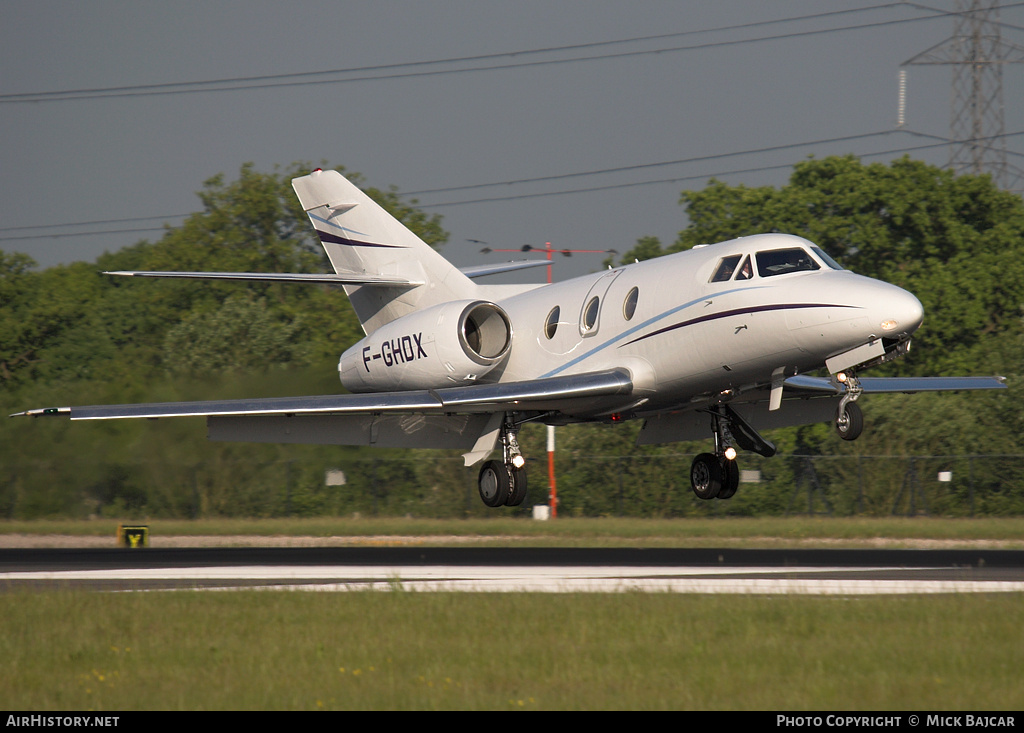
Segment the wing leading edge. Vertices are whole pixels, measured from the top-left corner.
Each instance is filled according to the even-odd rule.
[[[34,409],[16,413],[10,416],[31,416],[63,415],[75,420],[92,420],[138,418],[286,415],[345,415],[385,413],[464,414],[500,412],[511,410],[560,410],[596,398],[619,395],[626,396],[632,392],[631,375],[624,368],[519,382],[481,384],[430,390],[230,400],[65,407]]]
[[[891,377],[859,378],[859,383],[864,393],[911,393],[933,391],[958,391],[1006,389],[1005,377],[993,376],[991,377]],[[802,391],[820,394],[839,395],[845,393],[845,387],[838,387],[827,378],[798,375],[785,380],[784,385],[789,393]]]

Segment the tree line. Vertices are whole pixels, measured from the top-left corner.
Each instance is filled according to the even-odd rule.
[[[161,236],[84,262],[39,269],[27,255],[0,251],[0,398],[9,413],[32,407],[338,392],[337,356],[363,334],[342,290],[327,286],[117,278],[100,274],[111,270],[185,270],[289,272],[329,271],[329,265],[291,190],[290,180],[311,167],[297,164],[265,173],[246,164],[232,181],[221,175],[206,181],[198,193],[201,209]],[[681,192],[680,235],[670,244],[642,235],[620,261],[626,263],[767,230],[797,234],[815,242],[846,268],[899,285],[916,294],[925,307],[925,320],[908,355],[878,374],[1002,374],[1008,377],[1009,393],[865,397],[865,434],[853,444],[837,440],[828,424],[773,432],[782,456],[916,456],[1024,455],[1018,381],[1024,350],[1024,201],[1017,195],[999,190],[987,176],[958,176],[909,158],[869,165],[847,156],[799,161],[786,186],[748,188],[712,180],[702,189]],[[339,447],[207,443],[201,419],[83,423],[41,419],[0,421],[0,454],[6,475],[0,478],[0,516],[258,516],[382,511],[442,516],[475,514],[478,502],[465,500],[474,475],[450,454]],[[559,429],[560,499],[577,513],[690,514],[689,497],[666,499],[666,492],[686,493],[684,461],[672,459],[704,447],[681,445],[636,447],[636,426],[574,426]],[[366,188],[367,192],[432,246],[442,246],[447,238],[440,216],[426,214],[393,190]],[[987,492],[984,513],[1020,513],[1024,491],[1018,470],[1001,466],[970,483]],[[736,506],[745,513],[778,513],[803,480],[800,465],[780,460],[768,485],[748,490],[766,499]],[[906,468],[885,470],[880,461],[869,461],[872,486],[906,484]],[[545,456],[542,431],[523,430],[524,447],[534,461]],[[324,487],[324,471],[340,467],[353,477],[346,490]],[[619,460],[618,485],[603,486],[604,460]],[[538,485],[527,504],[545,502],[547,486]]]

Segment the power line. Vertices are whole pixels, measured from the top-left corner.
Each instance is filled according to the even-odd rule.
[[[400,193],[405,196],[544,182],[658,167],[710,161],[749,155],[756,155],[785,150],[902,134],[938,141],[926,145],[903,147],[880,152],[860,154],[860,157],[873,157],[938,148],[950,144],[947,139],[936,135],[909,130],[905,128],[789,144],[668,161],[565,174]],[[624,188],[671,183],[730,175],[764,172],[794,167],[792,163],[747,168],[643,181],[596,186],[542,193],[529,193],[429,204],[417,204],[421,208],[434,208],[603,191]],[[54,224],[17,226],[0,228],[0,232],[23,232],[59,228],[92,226],[185,218],[191,214],[170,215],[97,220]],[[114,229],[7,236],[0,236],[0,241],[12,241],[94,236],[99,235],[144,233],[165,231],[165,227]],[[1024,135],[1022,131],[999,136],[1006,138]]]
[[[945,11],[920,3],[907,1],[900,4],[917,9],[940,13],[944,12],[950,16],[967,16],[971,15],[973,11],[961,11],[957,10],[951,11]],[[993,24],[1006,28],[1024,31],[1024,26],[1020,26],[1000,20],[996,20]],[[1005,8],[1015,8],[1023,6],[1024,2],[1018,2],[1003,6]]]
[[[570,189],[540,193],[514,194],[502,196],[427,204],[419,203],[417,207],[425,209],[441,208],[483,203],[489,203],[583,193],[588,193],[643,186],[673,183],[732,175],[764,172],[792,168],[792,163],[698,174],[670,178]],[[901,147],[879,152],[859,154],[861,158],[884,156],[945,147],[949,144],[948,140],[934,136],[904,131],[911,134],[935,138],[942,141],[918,146]],[[1024,131],[1002,135],[1002,137],[1010,137],[1024,135]]]
[[[74,232],[28,235],[8,237],[0,237],[0,241],[22,241],[43,239],[78,238],[100,235],[121,234],[129,234],[166,231],[163,227],[157,228],[141,228],[106,230],[102,230],[83,232]]]
[[[864,8],[825,12],[787,18],[730,25],[707,29],[685,31],[611,40],[498,53],[466,56],[443,59],[345,68],[339,69],[264,75],[232,77],[220,79],[140,85],[133,85],[31,93],[20,93],[0,95],[0,100],[5,101],[31,97],[34,102],[36,98],[74,94],[140,91],[174,87],[215,85],[233,83],[282,80],[324,75],[367,72],[453,63],[463,63],[509,57],[558,52],[663,39],[708,33],[745,29],[777,24],[892,8],[907,3],[893,2]],[[932,12],[943,12],[928,8]]]
[[[64,228],[73,226],[77,227],[82,226],[92,226],[104,224],[117,224],[135,222],[159,220],[166,220],[186,217],[191,214],[174,214],[176,215],[137,217],[96,220],[77,222],[71,222],[56,224],[0,227],[0,232],[8,232],[46,228]]]
[[[496,182],[420,190],[400,193],[404,196],[414,196],[490,187],[542,182],[571,178],[622,172],[698,162],[703,162],[731,157],[779,151],[816,145],[831,144],[888,135],[900,132],[900,130],[887,130],[877,132],[838,137],[805,142],[779,145],[756,149],[709,155],[674,160],[563,174]]]
[[[698,162],[704,162],[738,156],[753,155],[824,144],[831,144],[887,135],[901,131],[890,130],[797,143],[786,144],[726,153],[699,156],[683,159],[564,174],[486,183],[430,189],[399,193],[400,196],[412,196],[425,194],[534,183],[645,169]],[[105,224],[122,224],[138,222],[183,218],[191,214],[172,215],[98,220],[57,224],[33,225],[0,228],[0,233],[35,231],[46,229],[93,226]],[[121,229],[84,232],[5,236],[0,236],[0,241],[9,241],[125,233],[137,233],[162,231],[162,226],[142,229]]]
[[[175,215],[118,218],[54,224],[16,226],[0,228],[0,233],[25,232],[35,232],[48,229],[59,229],[71,227],[88,227],[102,225],[124,224],[149,221],[164,221],[184,218],[192,214],[173,214]],[[0,242],[94,236],[99,235],[145,233],[164,231],[165,227],[158,227],[119,229],[111,229],[88,231],[78,231],[65,233],[55,232],[44,234],[28,234],[0,235]]]
[[[129,97],[158,96],[351,83],[525,68],[707,49],[857,30],[936,19],[948,15],[946,11],[926,10],[933,15],[813,30],[800,31],[743,39],[716,41],[690,45],[582,56],[564,59],[551,59],[449,69],[410,71],[335,79],[312,79],[308,77],[381,71],[392,69],[413,69],[434,65],[487,61],[502,58],[568,51],[612,45],[755,27],[901,6],[906,3],[889,3],[866,8],[838,11],[696,31],[689,31],[584,44],[427,61],[255,77],[240,77],[202,81],[0,95],[0,104],[15,104]]]

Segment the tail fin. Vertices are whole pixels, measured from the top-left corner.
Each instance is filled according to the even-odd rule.
[[[478,286],[337,171],[317,170],[310,174],[293,180],[292,185],[338,275],[359,275],[408,280],[407,285],[348,285],[344,286],[366,334],[402,316],[439,303],[475,297]]]

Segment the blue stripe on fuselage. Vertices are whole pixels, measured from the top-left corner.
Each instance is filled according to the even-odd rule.
[[[674,330],[699,323],[706,322],[743,313],[754,313],[781,310],[788,310],[812,308],[854,308],[858,306],[821,303],[795,303],[793,304],[779,304],[739,308],[715,313],[674,324],[637,338],[629,342],[630,344]]]
[[[737,292],[764,288],[769,286],[759,286],[731,289],[693,300],[664,312],[638,325],[619,334],[561,366],[539,377],[544,378],[556,375],[622,340],[655,323],[694,305]],[[836,307],[847,308],[857,307],[848,305],[817,303],[805,304],[793,303],[737,308],[705,315],[665,327],[624,343],[620,347],[634,343],[684,327],[744,313],[763,312],[775,310],[786,310],[806,308]]]
[[[709,296],[706,295],[675,307],[649,319],[615,336],[554,370],[540,376],[539,378],[551,377],[575,365],[599,352],[663,319],[699,303],[710,300]],[[748,290],[759,289],[766,286],[737,288],[717,293],[711,296],[715,298],[733,293]]]

